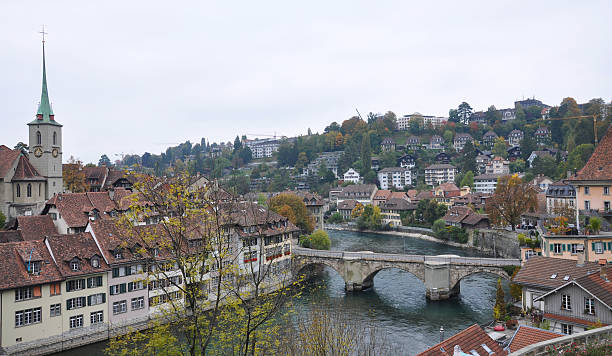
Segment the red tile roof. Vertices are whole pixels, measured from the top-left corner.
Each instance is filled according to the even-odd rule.
[[[21,216],[17,217],[17,227],[21,234],[24,240],[43,240],[45,236],[49,236],[59,234],[50,216],[48,215],[39,215],[37,216]]]
[[[607,280],[605,280],[601,277],[600,273],[592,273],[585,276],[577,279],[575,282],[608,306],[612,308],[612,282],[610,282],[610,278],[612,278],[612,269],[606,267],[602,267],[608,271]]]
[[[109,192],[87,192],[85,193],[69,193],[57,194],[47,202],[47,208],[54,205],[59,211],[61,216],[69,227],[85,227],[89,220],[88,214],[95,208],[100,212],[100,217],[105,218],[108,216],[103,213],[107,213],[117,208],[115,202],[110,199]]]
[[[29,180],[37,181],[41,181],[45,180],[32,165],[27,157],[21,155],[19,157],[19,161],[14,174],[12,181]]]
[[[19,157],[21,153],[20,150],[13,150],[4,145],[0,145],[0,177],[5,177],[8,173],[16,159]]]
[[[593,326],[598,325],[598,323],[591,321],[572,317],[561,315],[549,313],[544,313],[543,315],[544,319],[548,319],[561,321],[570,323],[583,326]],[[602,324],[602,326],[606,326],[609,324]]]
[[[459,346],[463,352],[469,354],[472,350],[476,351],[479,355],[489,355],[489,352],[484,349],[482,345],[485,345],[494,352],[496,356],[501,356],[509,354],[501,348],[497,342],[490,338],[480,326],[475,324],[425,351],[418,354],[417,356],[453,356],[455,346]]]
[[[102,255],[90,233],[86,232],[87,233],[67,234],[50,236],[46,238],[61,274],[66,277],[75,276],[100,272],[108,270],[108,266],[102,257]],[[72,271],[70,267],[70,262],[76,258],[80,261],[80,270],[76,271]],[[100,267],[94,268],[91,264],[91,258],[97,256],[100,260]]]
[[[560,337],[565,336],[564,334],[557,333],[529,326],[524,325],[520,325],[513,337],[509,345],[510,352],[514,352],[519,350],[523,348],[536,343],[553,339]]]
[[[570,181],[591,180],[612,180],[612,166],[610,158],[612,154],[612,127],[609,127],[606,133],[597,146],[586,164],[574,177],[570,178]]]
[[[55,282],[63,279],[57,267],[54,263],[43,241],[23,241],[19,242],[10,242],[0,244],[0,272],[0,290],[11,289],[26,286]],[[41,269],[38,275],[28,273],[28,261],[41,261]]]
[[[525,285],[529,285],[551,290],[559,287],[569,282],[563,278],[568,275],[570,280],[585,276],[589,272],[594,272],[599,271],[599,267],[597,263],[593,262],[587,262],[582,266],[577,266],[577,261],[564,259],[539,256],[532,256],[519,271],[513,281],[518,284]],[[556,275],[555,278],[551,278],[552,275]]]

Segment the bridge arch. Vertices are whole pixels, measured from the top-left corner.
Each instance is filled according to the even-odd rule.
[[[451,289],[456,289],[462,279],[463,280],[465,278],[475,274],[483,274],[495,275],[510,282],[511,278],[506,272],[503,268],[495,267],[474,267],[469,269],[464,269],[457,271],[453,271],[451,274]]]
[[[380,271],[388,269],[397,269],[408,273],[415,277],[425,285],[424,269],[422,265],[410,264],[390,264],[377,266],[364,278],[362,285],[372,287],[374,278]]]
[[[335,271],[346,283],[346,278],[343,272],[342,266],[340,266],[332,260],[320,259],[310,259],[306,260],[298,259],[294,259],[292,268],[293,270],[293,274],[295,277],[299,277],[304,273],[302,273],[304,269],[310,266],[316,266],[316,265],[328,267]]]

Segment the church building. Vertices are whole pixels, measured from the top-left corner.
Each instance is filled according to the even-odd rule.
[[[43,64],[41,100],[34,120],[28,123],[29,135],[28,151],[18,148],[12,149],[4,145],[0,145],[0,210],[10,221],[18,216],[29,215],[37,215],[45,207],[45,202],[56,194],[63,192],[62,163],[62,125],[56,121],[49,99],[47,87],[44,41],[43,41]]]

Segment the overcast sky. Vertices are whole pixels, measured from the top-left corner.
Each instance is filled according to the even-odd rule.
[[[4,1],[0,2],[0,100],[2,112],[0,143],[12,147],[19,141],[27,141],[27,123],[34,118],[41,92],[41,24],[48,32],[46,51],[49,94],[57,120],[62,124],[64,161],[72,155],[95,163],[103,152],[115,160],[120,153],[159,153],[169,146],[188,140],[199,142],[202,137],[216,142],[232,140],[237,135],[276,134],[289,136],[321,131],[332,121],[340,122],[354,115],[357,107],[361,113],[393,111],[399,115],[415,112],[448,116],[448,110],[466,100],[478,111],[494,104],[498,108],[512,107],[514,100],[533,96],[551,105],[558,105],[564,96],[572,96],[580,103],[595,97],[612,99],[612,6],[610,1],[421,1],[410,4],[406,1],[244,1],[46,1]]]

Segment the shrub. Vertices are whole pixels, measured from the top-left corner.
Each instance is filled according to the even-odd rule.
[[[305,237],[302,241],[302,246],[320,250],[329,250],[331,247],[331,241],[326,231],[321,230],[317,230],[310,235],[311,236]]]
[[[433,223],[432,230],[433,232],[436,236],[437,237],[441,238],[440,234],[441,235],[445,234],[446,226],[446,224],[444,220],[442,219],[438,219]]]
[[[336,212],[332,214],[328,220],[329,223],[334,224],[341,223],[343,222],[343,218],[341,214],[338,212]]]

